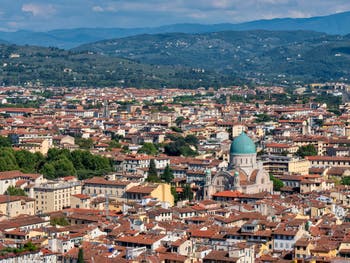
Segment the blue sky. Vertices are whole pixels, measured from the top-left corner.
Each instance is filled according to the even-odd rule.
[[[168,0],[53,0],[0,0],[0,30],[12,30],[25,29],[39,31],[62,28],[93,27],[150,27],[178,23],[201,23],[208,24],[229,22],[234,23],[262,19],[268,19],[280,17],[307,17],[325,15],[342,12],[350,10],[350,0]]]

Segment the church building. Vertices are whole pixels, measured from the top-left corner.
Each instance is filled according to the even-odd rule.
[[[218,192],[230,190],[234,191],[238,191],[245,194],[253,194],[263,192],[267,192],[272,193],[273,189],[273,184],[269,177],[269,174],[264,170],[262,162],[257,162],[256,147],[253,141],[243,132],[239,136],[235,138],[231,144],[230,151],[230,159],[227,171],[219,171],[213,177],[209,171],[207,171],[204,189],[204,199],[210,199],[212,195]]]

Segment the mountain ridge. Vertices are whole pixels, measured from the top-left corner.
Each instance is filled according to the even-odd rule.
[[[266,76],[269,80],[276,78],[280,75],[284,75],[304,81],[340,79],[338,78],[350,79],[348,68],[350,68],[350,58],[349,54],[350,36],[331,35],[310,31],[276,31],[256,30],[254,31],[229,31],[198,34],[170,33],[141,35],[101,41],[81,46],[71,50],[77,52],[91,52],[110,57],[121,57],[148,64],[189,67],[215,71],[221,73],[242,75],[247,78]]]
[[[241,83],[240,78],[232,75],[228,76],[214,72],[207,71],[204,73],[195,71],[190,68],[169,66],[142,64],[131,60],[114,57],[107,57],[89,52],[74,52],[55,48],[51,48],[32,46],[4,45],[0,44],[0,56],[2,63],[0,70],[0,85],[5,86],[10,85],[33,86],[64,86],[87,87],[133,87],[156,88],[169,87],[192,88],[203,86],[220,85],[229,85],[232,83]]]
[[[346,26],[350,24],[350,12],[345,12],[324,16],[320,16],[308,18],[278,18],[267,20],[259,20],[234,24],[230,23],[208,24],[184,23],[175,24],[156,27],[122,28],[84,28],[62,29],[56,29],[44,32],[38,32],[26,30],[21,30],[14,32],[8,32],[0,31],[0,39],[19,45],[37,45],[49,47],[50,46],[68,49],[87,43],[108,39],[125,37],[142,34],[177,33],[200,33],[226,31],[265,30],[308,30],[332,34],[338,34],[343,35],[350,34],[350,27]]]
[[[156,35],[148,34],[102,41],[84,45],[72,50],[67,50],[34,46],[0,45],[0,55],[2,62],[0,69],[0,85],[91,86],[101,87],[109,86],[146,87],[179,87],[183,88],[206,87],[216,87],[245,84],[270,85],[282,85],[293,86],[315,82],[340,81],[350,83],[350,36],[331,35],[310,31],[258,31],[230,31],[199,34],[167,33]]]

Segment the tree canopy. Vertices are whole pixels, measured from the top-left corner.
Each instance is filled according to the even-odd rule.
[[[182,198],[183,200],[187,200],[191,201],[193,198],[193,193],[191,188],[189,184],[186,184],[183,189]]]
[[[76,138],[76,144],[79,145],[80,148],[84,149],[88,150],[86,149],[91,149],[93,147],[94,143],[92,139],[90,138],[87,139],[83,138]]]
[[[164,182],[168,183],[171,183],[174,178],[173,173],[169,165],[167,165],[164,170],[163,175],[162,173],[161,178]]]
[[[341,179],[341,184],[344,185],[350,185],[350,176],[346,176]]]
[[[12,186],[9,186],[5,193],[6,194],[12,196],[26,196],[26,194],[24,190],[23,189]]]
[[[177,126],[180,126],[183,122],[185,119],[183,116],[180,116],[176,118],[175,122]]]
[[[151,159],[150,162],[148,173],[148,175],[146,179],[147,182],[160,182],[160,178],[158,176],[156,167],[154,159]]]
[[[25,173],[42,173],[46,178],[53,179],[66,176],[77,175],[81,180],[89,177],[102,175],[106,174],[112,170],[112,164],[110,159],[98,155],[94,155],[88,151],[76,150],[71,152],[65,149],[59,149],[53,148],[49,150],[46,157],[39,153],[34,153],[24,150],[15,151],[11,148],[5,147],[1,147],[0,154],[0,171],[4,171],[19,170]]]
[[[164,148],[165,153],[171,156],[181,156],[179,155],[188,156],[194,156],[198,155],[197,151],[196,150],[197,147],[199,142],[197,137],[193,135],[189,135],[185,137],[185,138],[181,136],[169,136],[169,138],[173,141],[165,145]]]
[[[0,136],[0,147],[11,147],[11,142],[10,138],[6,137]]]
[[[276,191],[280,191],[280,190],[284,185],[284,184],[281,180],[277,178],[272,175],[270,175],[270,179],[273,183],[273,190]]]
[[[84,258],[83,249],[81,248],[79,248],[78,254],[78,258],[77,263],[84,263]]]
[[[58,218],[53,218],[50,220],[50,224],[54,226],[58,225],[61,226],[65,226],[69,225],[69,223],[66,218],[62,217],[56,217]]]
[[[298,152],[297,150],[296,155],[301,157],[304,158],[306,156],[315,156],[317,155],[317,151],[314,145],[310,144],[308,145],[307,145],[299,147]]]
[[[153,143],[144,143],[140,149],[139,148],[138,153],[143,153],[149,155],[156,155],[158,153],[158,149],[156,147]]]

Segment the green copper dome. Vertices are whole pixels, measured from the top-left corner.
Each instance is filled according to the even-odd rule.
[[[247,133],[242,132],[239,136],[235,138],[231,144],[230,150],[230,154],[236,155],[243,154],[252,154],[256,153],[256,147],[254,143],[246,134]]]

